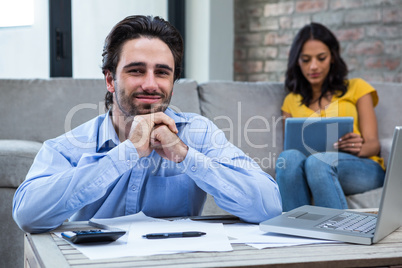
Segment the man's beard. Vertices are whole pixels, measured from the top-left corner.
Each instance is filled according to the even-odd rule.
[[[123,114],[125,118],[129,118],[138,115],[153,113],[160,112],[164,112],[167,108],[171,100],[172,92],[168,95],[160,93],[150,93],[146,92],[136,93],[135,92],[128,96],[124,94],[125,91],[117,86],[116,89],[118,88],[115,93],[116,102],[120,110]],[[162,103],[154,104],[146,104],[134,105],[133,100],[138,96],[158,96],[162,98]]]

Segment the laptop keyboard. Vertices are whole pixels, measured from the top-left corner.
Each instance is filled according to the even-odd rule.
[[[359,233],[369,233],[374,231],[376,226],[377,217],[357,214],[353,213],[345,212],[343,213],[323,222],[316,226],[318,228],[330,229],[337,230],[341,230]]]

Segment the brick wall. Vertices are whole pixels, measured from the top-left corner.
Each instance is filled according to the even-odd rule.
[[[321,23],[328,27],[337,37],[341,44],[343,57],[349,67],[349,77],[360,77],[368,81],[402,82],[402,0],[234,0],[235,16],[234,81],[284,81],[284,74],[286,69],[288,52],[294,36],[300,28],[312,21]]]

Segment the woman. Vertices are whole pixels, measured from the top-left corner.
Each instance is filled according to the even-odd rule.
[[[380,147],[377,131],[377,120],[375,115],[374,108],[378,102],[378,97],[374,88],[362,79],[346,79],[347,73],[347,67],[340,55],[339,43],[335,36],[323,25],[316,23],[312,23],[302,28],[296,36],[291,47],[289,57],[285,83],[285,88],[290,92],[285,98],[282,108],[283,120],[289,117],[319,117],[352,116],[354,120],[353,132],[343,136],[334,145],[340,152],[324,152],[307,157],[297,150],[288,150],[281,153],[276,164],[276,178],[282,196],[283,210],[287,211],[300,206],[313,203],[318,206],[346,209],[347,205],[345,195],[360,193],[383,186],[385,171],[383,159],[379,157]]]

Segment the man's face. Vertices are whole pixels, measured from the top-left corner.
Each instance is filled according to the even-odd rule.
[[[115,79],[113,79],[110,73],[106,75],[106,81],[108,90],[114,94],[114,98],[113,115],[117,113],[127,118],[132,116],[157,112],[165,110],[169,104],[172,94],[174,79],[174,60],[173,55],[169,48],[164,42],[157,38],[148,39],[150,38],[141,37],[141,38],[130,40],[123,45],[119,61],[117,65]]]

